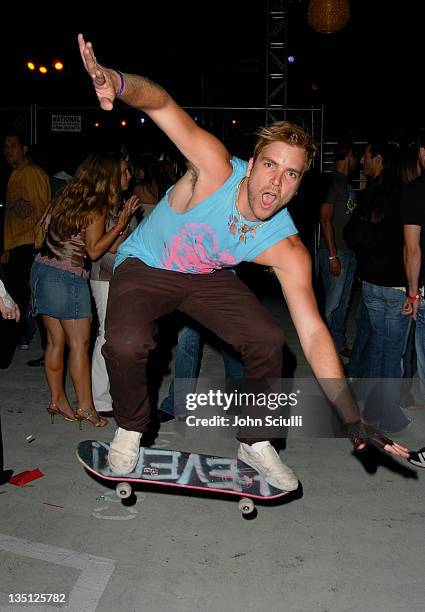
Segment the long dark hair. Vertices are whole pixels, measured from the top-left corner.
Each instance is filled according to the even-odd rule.
[[[90,224],[94,216],[105,211],[109,212],[115,209],[119,204],[121,194],[120,177],[120,166],[118,158],[111,154],[105,154],[91,153],[78,167],[72,180],[66,187],[57,194],[52,203],[51,229],[63,239],[68,238],[79,233],[83,228]]]

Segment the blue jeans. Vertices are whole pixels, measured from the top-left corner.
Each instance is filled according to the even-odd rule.
[[[367,421],[377,422],[382,429],[390,431],[397,431],[406,426],[409,421],[400,409],[400,402],[403,378],[403,356],[405,352],[412,319],[408,316],[402,314],[402,309],[405,299],[405,293],[390,287],[385,287],[363,282],[363,300],[368,312],[371,327],[367,378],[378,379],[365,404],[364,417]]]
[[[175,358],[175,377],[172,381],[169,388],[168,394],[161,403],[160,409],[170,414],[181,415],[186,413],[186,394],[195,392],[196,384],[196,379],[198,378],[202,355],[203,341],[202,327],[193,322],[190,326],[184,326],[179,332]],[[231,351],[231,347],[221,349],[224,365],[226,379],[238,379],[243,378],[243,367],[242,363]],[[175,384],[175,378],[179,379],[178,384]]]
[[[341,271],[339,276],[333,276],[329,270],[329,251],[326,249],[320,249],[319,254],[319,263],[325,296],[325,318],[333,339],[337,351],[339,351],[347,346],[346,329],[346,322],[356,265],[356,261],[355,254],[351,251],[342,252],[338,250],[337,254],[341,264]]]
[[[92,314],[90,292],[87,278],[83,276],[36,261],[32,264],[30,277],[31,287],[32,311],[34,315],[43,314],[60,319],[74,320],[84,318],[90,318]]]
[[[405,378],[412,378],[417,370],[416,341],[416,322],[412,320],[407,343],[406,347],[406,351],[403,360],[403,372]],[[421,331],[424,333],[424,330]]]
[[[423,298],[421,298],[417,315],[415,335],[415,343],[417,358],[417,366],[418,376],[420,380],[422,392],[425,396],[425,302]]]
[[[367,376],[368,366],[369,342],[371,331],[371,326],[368,311],[363,300],[363,296],[362,294],[355,314],[356,328],[356,334],[352,349],[352,354],[347,369],[347,377],[358,379]]]

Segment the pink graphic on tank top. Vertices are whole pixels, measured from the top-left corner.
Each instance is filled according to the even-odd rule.
[[[200,273],[201,274],[210,273],[221,268],[236,265],[236,261],[234,257],[228,249],[220,251],[217,237],[210,226],[203,224],[190,223],[185,225],[171,241],[165,244],[161,258],[161,265],[166,269],[182,272]]]

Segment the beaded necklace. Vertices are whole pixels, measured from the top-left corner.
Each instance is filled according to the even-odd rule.
[[[265,225],[269,221],[264,221],[254,226],[247,225],[243,219],[238,205],[240,189],[243,181],[246,179],[244,177],[239,183],[236,190],[235,199],[235,206],[238,216],[231,214],[228,221],[229,229],[232,235],[236,234],[236,231],[239,235],[239,241],[246,244],[247,236],[249,233],[253,239],[255,238],[256,232],[261,226]]]

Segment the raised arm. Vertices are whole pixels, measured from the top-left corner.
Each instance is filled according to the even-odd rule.
[[[308,361],[319,383],[338,414],[357,451],[364,450],[366,437],[389,453],[409,458],[408,450],[371,430],[370,435],[365,435],[358,408],[347,386],[341,363],[330,334],[319,313],[312,286],[312,275],[311,260],[307,250],[298,236],[292,236],[271,247],[254,260],[258,263],[273,267],[278,278],[293,321],[300,339],[301,345]]]
[[[161,86],[144,77],[132,74],[121,74],[115,70],[100,65],[97,61],[91,43],[85,41],[83,35],[79,33],[78,40],[81,55],[85,68],[92,80],[101,108],[108,111],[112,109],[117,96],[128,105],[146,113],[173,142],[186,158],[199,172],[217,179],[217,183],[221,184],[230,174],[231,170],[230,161],[230,155],[225,147],[215,136],[201,128],[195,122],[171,97]]]

